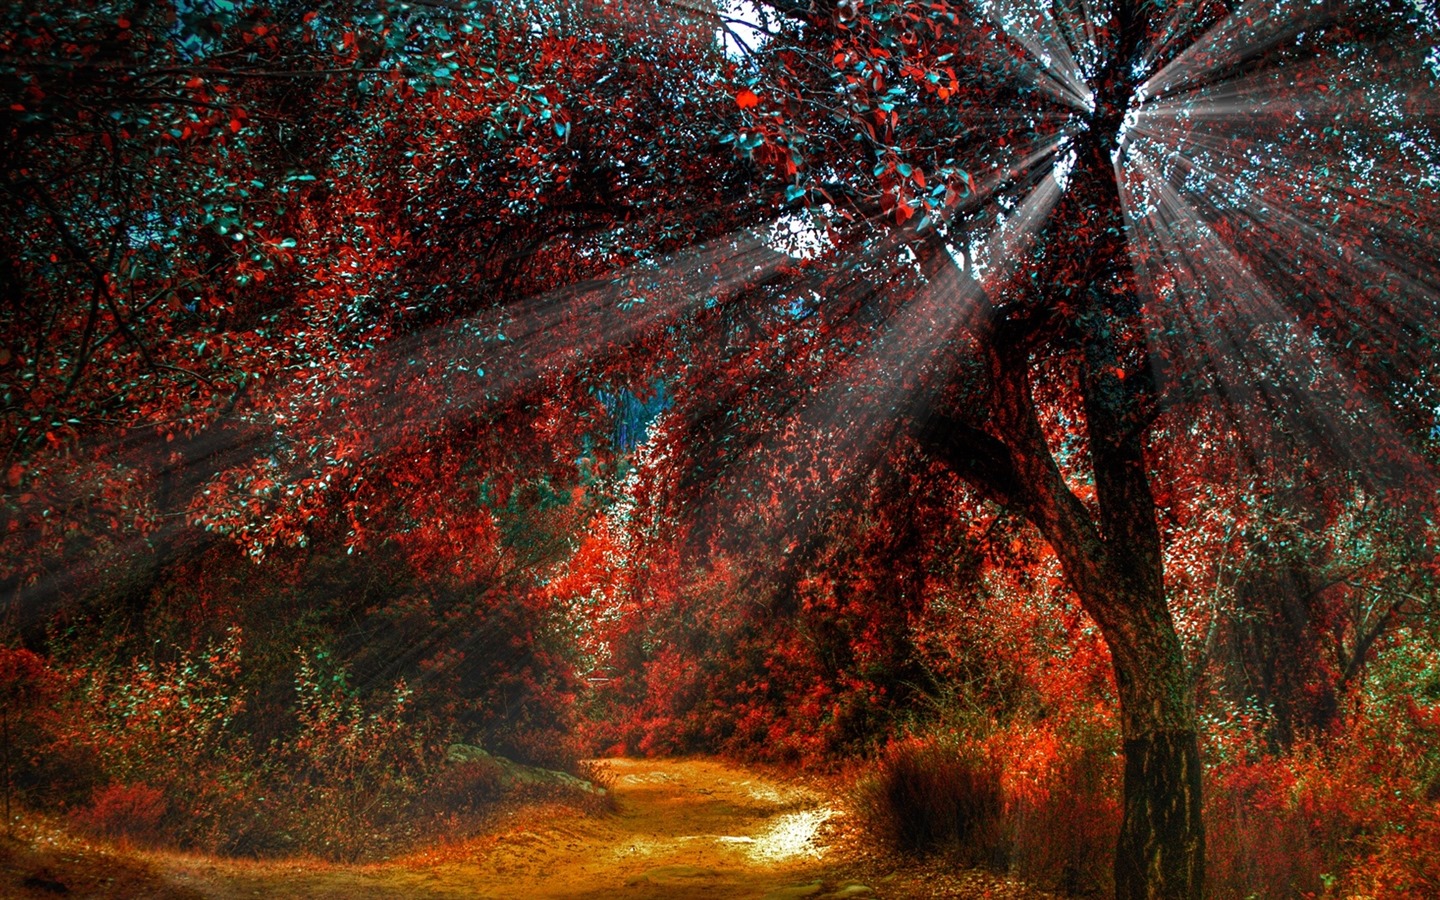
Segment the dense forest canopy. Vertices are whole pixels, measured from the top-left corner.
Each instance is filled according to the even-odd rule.
[[[250,698],[204,726],[269,739],[357,715],[370,694],[523,756],[545,758],[585,715],[613,719],[595,733],[656,750],[790,745],[796,754],[855,752],[925,698],[960,691],[1004,720],[1047,660],[1086,659],[1069,687],[1111,708],[1124,765],[1114,882],[1119,897],[1200,897],[1204,880],[1201,744],[1225,733],[1216,710],[1257,710],[1256,741],[1273,753],[1338,728],[1380,650],[1434,646],[1437,362],[1440,17],[1424,0],[953,0],[701,5],[645,2],[35,2],[0,12],[5,235],[0,235],[3,533],[0,575],[10,644],[91,674],[159,652],[146,671],[171,672],[208,646],[216,695]],[[225,668],[243,637],[260,666],[292,675],[301,703],[276,721],[290,683]],[[1002,659],[961,650],[1022,621],[1032,645]],[[317,691],[328,677],[348,691],[328,713]],[[804,747],[787,707],[817,722]]]

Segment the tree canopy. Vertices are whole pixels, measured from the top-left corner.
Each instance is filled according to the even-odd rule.
[[[1185,530],[1223,506],[1228,547],[1265,547],[1293,561],[1307,529],[1248,527],[1244,506],[1295,509],[1295,521],[1373,505],[1431,566],[1440,383],[1437,373],[1440,22],[1432,5],[1408,0],[890,0],[697,6],[653,2],[91,3],[10,6],[0,16],[5,235],[0,236],[4,477],[1,577],[10,623],[36,640],[54,615],[98,595],[142,629],[159,580],[227,540],[255,559],[317,541],[363,555],[401,554],[459,609],[459,596],[576,551],[570,538],[615,488],[601,475],[636,463],[615,429],[616,410],[643,408],[645,539],[692,553],[747,556],[738,589],[776,616],[800,607],[815,567],[847,545],[888,576],[850,586],[858,605],[903,618],[925,578],[964,570],[955,516],[1016,516],[1033,524],[1106,644],[1115,672],[1126,770],[1116,881],[1120,897],[1200,897],[1203,873],[1194,664],[1213,640],[1192,633],[1182,596],[1204,561],[1184,562]],[[1401,588],[1345,619],[1329,689],[1348,679],[1406,602]],[[1335,548],[1306,574],[1366,571],[1364,555]],[[1270,673],[1276,696],[1322,674]],[[432,635],[393,652],[410,660],[437,649]],[[1256,578],[1300,578],[1296,563]]]

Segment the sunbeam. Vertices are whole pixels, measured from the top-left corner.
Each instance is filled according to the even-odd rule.
[[[1222,396],[1224,407],[1239,418],[1232,423],[1240,436],[1254,431],[1253,418],[1284,421],[1299,432],[1295,437],[1318,452],[1336,454],[1356,472],[1374,468],[1381,481],[1393,479],[1397,465],[1405,475],[1423,471],[1426,465],[1403,449],[1406,444],[1381,403],[1369,398],[1327,348],[1307,335],[1289,306],[1278,299],[1259,272],[1209,226],[1200,215],[1175,189],[1165,186],[1143,206],[1149,213],[1130,222],[1137,234],[1135,257],[1146,282],[1159,296],[1151,324],[1155,347],[1171,367],[1171,375],[1192,375],[1184,369],[1195,365],[1195,375],[1212,375],[1208,388]],[[1162,182],[1157,173],[1146,172],[1152,183]]]
[[[393,339],[341,381],[298,378],[290,383],[269,385],[269,400],[247,415],[251,428],[209,440],[202,457],[165,466],[151,477],[193,481],[205,504],[182,519],[159,523],[147,532],[129,535],[88,564],[68,567],[32,582],[8,609],[13,621],[23,623],[52,612],[53,602],[100,574],[112,558],[140,555],[201,523],[214,541],[240,539],[257,560],[274,544],[277,524],[304,512],[314,496],[353,478],[362,465],[373,465],[414,437],[481,420],[541,387],[546,381],[623,350],[707,303],[721,303],[772,276],[787,258],[768,249],[760,236],[747,231],[586,282],[528,298],[522,303]],[[169,438],[150,429],[107,453],[119,466],[147,472],[153,460],[165,458]],[[7,547],[20,552],[45,545],[48,525],[37,521],[7,536]],[[330,412],[342,391],[346,401],[338,417]],[[285,449],[309,447],[304,454]]]
[[[1440,247],[1425,223],[1440,214],[1427,183],[1436,176],[1434,95],[1423,46],[1385,46],[1303,35],[1330,22],[1336,11],[1318,8],[1256,10],[1251,3],[1214,26],[1205,39],[1146,82],[1144,100],[1130,120],[1130,141],[1119,178],[1124,193],[1136,264],[1160,299],[1154,330],[1190,346],[1165,348],[1172,358],[1189,357],[1212,373],[1211,389],[1229,394],[1258,388],[1264,406],[1309,433],[1310,442],[1361,466],[1367,448],[1403,445],[1382,398],[1396,372],[1423,372],[1430,361],[1423,347],[1440,293],[1432,265]],[[1387,347],[1382,373],[1331,355],[1323,343],[1364,327]],[[1274,149],[1299,143],[1316,145],[1303,166]],[[1275,66],[1241,70],[1241,63],[1269,50],[1279,54]],[[1255,341],[1263,322],[1292,335],[1279,343]],[[1411,457],[1394,464],[1414,474],[1423,468],[1422,461]],[[1368,122],[1355,123],[1355,111],[1364,109]],[[1317,399],[1333,393],[1328,412]],[[1280,384],[1264,372],[1282,373]],[[1288,366],[1268,354],[1286,355]],[[1244,371],[1222,372],[1233,363]]]
[[[1053,17],[1050,3],[1025,0],[982,0],[977,5],[980,11],[1004,31],[1026,54],[1029,64],[1022,72],[1032,85],[1044,91],[1057,101],[1082,113],[1094,108],[1093,96],[1083,77],[1068,35],[1076,33],[1063,28]],[[1090,35],[1091,22],[1082,11],[1080,34]]]
[[[728,505],[769,495],[769,502],[760,502],[774,539],[803,546],[836,500],[848,498],[909,423],[925,416],[944,380],[932,370],[989,308],[990,297],[1015,277],[1063,192],[1053,166],[1032,184],[1017,208],[1007,213],[995,204],[988,204],[988,222],[967,222],[970,238],[963,258],[935,260],[918,287],[891,287],[909,299],[867,298],[876,289],[861,271],[842,281],[815,285],[847,313],[823,327],[828,331],[839,325],[863,328],[865,342],[852,348],[828,346],[819,333],[815,345],[786,346],[786,354],[836,356],[823,364],[823,373],[795,395],[775,380],[787,361],[761,358],[748,363],[754,374],[734,393],[699,408],[701,417],[716,415],[756,391],[767,397],[764,427],[738,448],[727,448],[727,463],[720,470],[693,464],[711,488],[683,514],[711,529],[717,521],[742,532],[755,524],[731,520]],[[909,243],[896,241],[871,250],[870,264],[893,267],[897,256],[919,271]],[[670,425],[688,437],[696,432],[695,424],[677,420]],[[1035,154],[1036,161],[1052,161],[1053,149]],[[887,310],[876,321],[874,306]]]
[[[1436,882],[1440,641],[1440,17],[1432,0],[515,0],[284,4],[33,0],[0,9],[0,296],[0,777],[8,837],[0,846],[0,894],[335,893],[388,889],[547,898],[873,895],[835,873],[890,871],[885,896],[968,895],[978,882],[915,861],[931,851],[1004,868],[1007,890],[1138,897],[1393,896]],[[706,758],[716,753],[809,772],[804,790]],[[821,820],[845,807],[845,840]]]

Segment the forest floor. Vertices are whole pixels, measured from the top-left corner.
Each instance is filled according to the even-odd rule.
[[[900,860],[875,851],[848,823],[843,808],[821,781],[806,783],[712,759],[606,760],[615,801],[615,812],[587,815],[560,804],[530,804],[507,813],[483,836],[380,862],[350,865],[304,860],[234,860],[159,852],[109,851],[76,841],[21,842],[11,837],[0,861],[0,897],[70,897],[243,898],[270,897],[312,900],[362,900],[366,898],[469,898],[473,900],[600,900],[786,900],[790,898],[1042,898],[1048,896],[991,873],[953,870],[941,863]]]

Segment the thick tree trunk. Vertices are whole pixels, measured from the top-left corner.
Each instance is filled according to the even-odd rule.
[[[1154,504],[1141,451],[1143,429],[1119,427],[1109,402],[1094,403],[1089,415],[1099,519],[1069,491],[1042,434],[1028,387],[1028,366],[1001,359],[992,368],[995,386],[988,430],[979,428],[959,416],[934,416],[918,436],[925,446],[994,500],[1024,512],[1051,544],[1086,611],[1097,621],[1110,649],[1119,695],[1125,765],[1122,824],[1115,865],[1116,896],[1121,900],[1198,900],[1203,894],[1203,828],[1201,818],[1201,772],[1190,674],[1164,593],[1163,562]]]
[[[1105,596],[1084,598],[1085,606],[1106,624],[1101,626],[1110,647],[1119,690],[1124,760],[1123,815],[1115,862],[1116,900],[1199,900],[1203,894],[1204,846],[1201,813],[1201,767],[1189,674],[1169,609],[1161,602],[1120,589]]]
[[[1127,545],[1111,536],[1100,556],[1079,560],[1074,553],[1057,548],[1086,609],[1097,620],[1111,652],[1119,696],[1124,758],[1123,815],[1115,862],[1116,898],[1122,900],[1199,900],[1203,894],[1204,846],[1201,813],[1201,769],[1190,675],[1170,611],[1165,603],[1158,541]],[[1132,511],[1153,522],[1153,507]],[[1148,496],[1148,485],[1136,490],[1137,496]]]
[[[1201,815],[1201,768],[1190,676],[1170,611],[1165,603],[1158,540],[1127,546],[1112,535],[1100,556],[1080,560],[1073,551],[1056,547],[1086,610],[1097,620],[1111,652],[1119,695],[1124,757],[1123,816],[1115,863],[1116,896],[1118,900],[1197,900],[1203,895],[1204,842]],[[1153,507],[1131,510],[1153,522]],[[1133,486],[1136,495],[1149,497],[1148,486]]]
[[[1073,175],[1074,187],[1052,221],[1065,223],[1065,232],[1052,235],[1051,269],[1038,281],[1046,286],[1029,309],[1013,301],[1003,310],[985,306],[971,330],[989,371],[954,408],[954,414],[933,416],[919,434],[921,442],[994,500],[1025,513],[1054,549],[1072,587],[1101,629],[1111,651],[1119,694],[1125,759],[1123,820],[1114,868],[1118,900],[1199,900],[1203,892],[1203,836],[1197,726],[1188,668],[1165,596],[1162,546],[1143,446],[1155,409],[1156,387],[1146,348],[1140,297],[1125,241],[1125,225],[1111,157],[1112,139],[1084,143]],[[1041,347],[1080,353],[1081,385],[1094,479],[1095,505],[1089,508],[1069,489],[1040,425],[1030,381]],[[945,258],[935,251],[931,280],[964,277],[944,270]],[[1119,117],[1110,116],[1096,124],[1101,135],[1115,135]],[[1067,322],[1047,332],[1045,322]],[[1045,315],[1063,309],[1064,318]]]
[[[1115,873],[1118,899],[1127,900],[1157,897],[1200,898],[1203,879],[1203,846],[1201,841],[1200,806],[1201,771],[1195,730],[1176,732],[1156,732],[1125,740],[1124,817],[1117,849]]]
[[[1157,404],[1156,375],[1150,363],[1141,294],[1131,263],[1116,168],[1122,119],[1130,97],[1123,69],[1132,65],[1140,42],[1139,16],[1133,9],[1119,18],[1121,47],[1095,85],[1097,107],[1089,139],[1081,144],[1075,180],[1076,217],[1082,237],[1070,244],[1070,253],[1089,262],[1067,267],[1055,280],[1056,299],[1074,305],[1082,371],[1081,380],[1098,515],[1074,516],[1050,536],[1086,609],[1099,623],[1112,655],[1120,701],[1125,763],[1122,822],[1115,864],[1116,900],[1200,900],[1203,893],[1204,844],[1201,811],[1201,771],[1191,677],[1165,596],[1163,550],[1144,447]],[[1052,482],[1051,492],[1066,490]]]
[[[1191,677],[1165,596],[1162,545],[1143,447],[1153,392],[1137,309],[1127,309],[1135,299],[1129,272],[1113,274],[1126,290],[1103,301],[1085,347],[1084,393],[1096,493],[1100,548],[1087,547],[1085,560],[1073,552],[1059,551],[1085,608],[1100,625],[1112,655],[1120,701],[1125,760],[1123,819],[1116,859],[1115,875],[1117,900],[1199,900],[1203,890],[1203,830],[1200,805],[1201,775]],[[1060,542],[1074,535],[1058,534]]]

